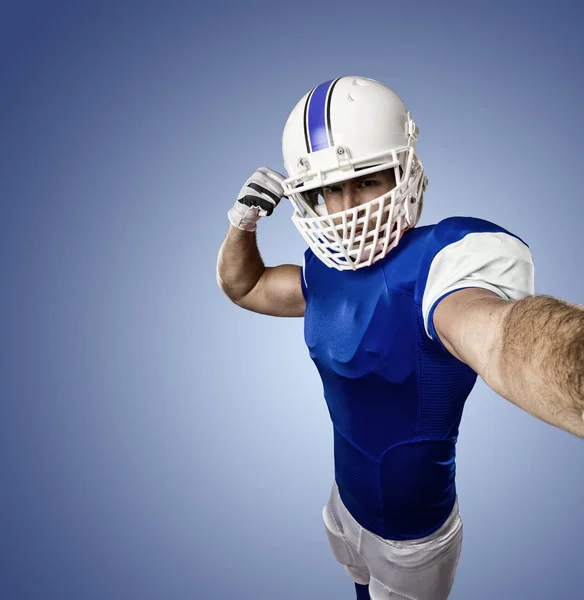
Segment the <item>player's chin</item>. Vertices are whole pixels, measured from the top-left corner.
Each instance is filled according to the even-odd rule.
[[[412,228],[407,225],[403,228],[397,240],[393,237],[397,235],[398,223],[393,223],[390,236],[391,235],[392,238],[388,244],[389,248],[386,252],[381,252],[385,244],[385,239],[379,240],[376,247],[374,250],[375,256],[372,262],[374,264],[387,256],[398,244],[404,233]],[[373,250],[372,243],[364,250],[367,257],[363,260],[368,260],[370,253]]]

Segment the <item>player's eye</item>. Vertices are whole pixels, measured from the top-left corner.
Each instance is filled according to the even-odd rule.
[[[330,194],[339,192],[341,190],[340,186],[333,186],[329,187],[324,187],[323,190],[324,193]]]
[[[365,187],[370,187],[376,184],[376,181],[372,179],[367,179],[369,180],[362,180],[360,183],[360,187],[367,188]]]

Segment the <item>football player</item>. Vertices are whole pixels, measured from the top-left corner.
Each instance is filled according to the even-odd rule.
[[[268,315],[304,317],[305,342],[321,376],[334,434],[334,483],[322,516],[333,554],[356,585],[357,598],[427,600],[444,600],[450,593],[461,550],[462,529],[455,484],[455,448],[464,404],[479,374],[495,392],[544,421],[584,438],[584,310],[548,296],[534,296],[534,269],[529,247],[519,236],[491,222],[471,217],[449,217],[434,225],[417,227],[428,180],[416,151],[418,129],[400,96],[382,84],[369,78],[343,77],[316,86],[294,107],[283,132],[283,154],[286,177],[264,166],[247,179],[228,215],[231,225],[218,255],[218,283],[231,300],[243,308]],[[308,244],[302,265],[265,266],[257,249],[255,232],[259,218],[271,215],[282,197],[288,197],[294,209],[292,220]]]

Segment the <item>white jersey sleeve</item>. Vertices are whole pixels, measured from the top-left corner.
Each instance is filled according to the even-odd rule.
[[[426,332],[429,337],[434,338],[435,332],[432,321],[433,312],[439,301],[452,292],[463,288],[476,287],[487,289],[508,300],[517,300],[534,294],[534,266],[529,248],[521,239],[493,224],[478,219],[454,218],[439,223],[436,228],[449,221],[458,220],[463,223],[463,227],[447,225],[448,234],[443,241],[451,243],[434,245],[435,252],[428,262],[429,266],[422,299],[422,313]],[[477,230],[473,231],[472,225],[477,223]]]

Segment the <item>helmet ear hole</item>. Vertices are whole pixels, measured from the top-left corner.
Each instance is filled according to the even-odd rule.
[[[409,195],[405,200],[405,218],[407,223],[409,227],[414,227],[418,221],[419,205],[418,199],[414,195]]]

